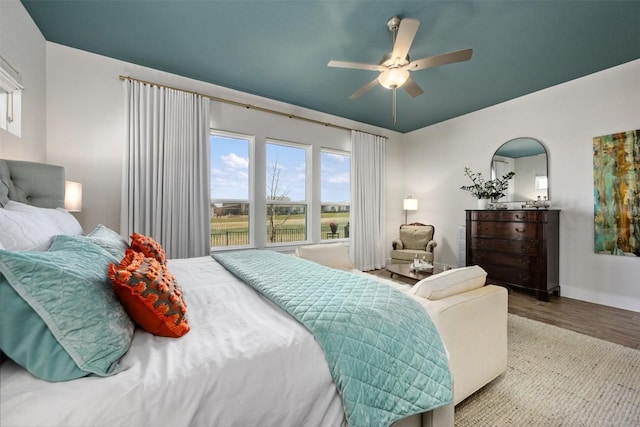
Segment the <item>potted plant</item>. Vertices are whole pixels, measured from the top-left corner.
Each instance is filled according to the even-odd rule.
[[[475,173],[469,168],[465,166],[465,174],[471,181],[473,185],[463,186],[459,188],[468,191],[479,200],[478,205],[480,209],[485,209],[489,200],[496,200],[505,196],[508,188],[508,182],[515,174],[515,172],[509,172],[500,178],[485,180],[481,173]]]
[[[338,225],[333,222],[330,222],[329,225],[330,229],[332,234],[336,234],[338,229]]]

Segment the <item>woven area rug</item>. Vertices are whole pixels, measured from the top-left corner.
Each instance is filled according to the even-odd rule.
[[[455,412],[455,423],[457,427],[478,426],[640,426],[640,351],[532,320],[509,314],[508,319],[508,335],[509,347],[507,371],[495,380],[458,405]]]

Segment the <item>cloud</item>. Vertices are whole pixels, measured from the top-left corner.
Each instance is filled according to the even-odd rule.
[[[329,152],[322,153],[324,154],[322,155],[329,159],[330,160],[336,163],[342,163],[350,160],[350,157],[347,155],[342,155]]]
[[[231,168],[236,169],[248,169],[249,165],[249,161],[247,158],[241,157],[232,152],[227,155],[223,155],[219,157],[225,165]]]
[[[248,171],[240,169],[235,170],[235,171],[230,168],[224,169],[212,168],[211,173],[211,199],[238,199],[243,200],[248,198]]]
[[[332,174],[324,178],[330,183],[339,184],[346,184],[350,182],[350,173],[348,172],[341,172],[343,173]]]

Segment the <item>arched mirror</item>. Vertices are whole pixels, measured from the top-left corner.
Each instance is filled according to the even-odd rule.
[[[540,141],[532,138],[516,138],[505,143],[496,150],[491,163],[491,175],[492,179],[503,176],[512,170],[516,173],[510,181],[507,195],[499,202],[523,202],[528,200],[549,199],[548,161],[547,156],[547,151]]]

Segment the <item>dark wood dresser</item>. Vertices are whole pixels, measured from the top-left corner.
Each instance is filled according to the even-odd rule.
[[[560,294],[559,275],[559,210],[466,210],[466,264],[480,266],[488,272],[488,280],[494,283],[536,292],[538,300],[549,301],[549,293]]]

